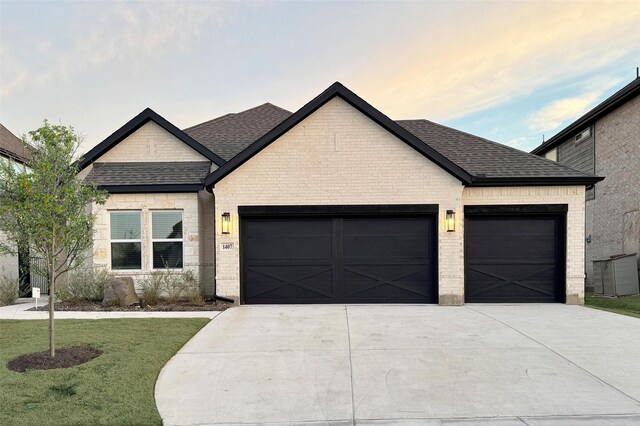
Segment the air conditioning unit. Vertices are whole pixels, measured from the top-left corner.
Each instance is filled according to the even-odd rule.
[[[622,255],[602,260],[593,261],[593,275],[594,293],[603,295],[618,296],[634,295],[640,293],[638,273],[638,264],[635,253],[627,255]]]

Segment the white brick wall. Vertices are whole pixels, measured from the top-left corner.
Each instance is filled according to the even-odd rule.
[[[439,204],[441,209],[439,239],[440,264],[439,284],[441,299],[461,291],[463,279],[462,246],[461,233],[446,233],[443,228],[445,209],[461,209],[462,184],[458,180],[363,115],[339,98],[334,98],[290,131],[222,180],[213,188],[216,199],[216,218],[226,211],[232,213],[233,233],[222,236],[219,224],[216,230],[216,282],[218,294],[236,298],[239,296],[239,248],[237,207],[241,205],[282,205],[286,204],[315,205],[348,204]],[[235,242],[235,252],[219,252],[221,242]]]
[[[157,210],[179,210],[183,212],[184,269],[191,269],[204,283],[208,294],[212,294],[213,286],[213,273],[211,269],[213,262],[212,249],[206,250],[205,245],[212,246],[213,231],[204,224],[202,228],[200,222],[207,220],[203,215],[206,211],[210,218],[213,207],[213,197],[209,194],[185,193],[171,193],[167,194],[111,194],[104,206],[93,206],[93,212],[96,216],[96,222],[94,228],[94,241],[92,259],[93,268],[110,268],[110,211],[123,210],[134,210],[141,211],[142,240],[142,271],[129,271],[119,270],[114,272],[120,275],[129,275],[137,279],[149,273],[152,269],[151,222],[151,212]],[[210,232],[202,237],[201,231]]]
[[[490,187],[482,188],[466,187],[463,192],[463,205],[509,204],[568,204],[567,221],[567,238],[566,257],[567,261],[566,276],[566,299],[568,304],[582,304],[584,300],[584,233],[585,219],[584,186],[543,186],[539,187]]]
[[[133,161],[140,162],[183,161],[208,161],[206,158],[178,139],[165,130],[155,122],[149,121],[132,134],[108,151],[96,161],[103,162],[129,162]]]
[[[410,204],[436,204],[440,205],[439,226],[439,286],[440,304],[461,304],[464,299],[463,204],[535,204],[558,203],[569,204],[568,223],[567,303],[582,303],[584,211],[584,187],[568,187],[464,188],[458,180],[377,125],[339,98],[335,98],[215,185],[214,192],[216,201],[215,216],[218,222],[216,229],[216,282],[218,295],[239,298],[240,280],[238,206],[253,205]],[[448,209],[456,209],[456,232],[447,233],[444,228],[444,212]],[[232,232],[228,235],[221,235],[219,219],[224,211],[232,214]],[[234,242],[236,250],[232,252],[220,251],[220,242]]]

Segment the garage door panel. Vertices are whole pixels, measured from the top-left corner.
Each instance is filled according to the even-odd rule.
[[[563,259],[562,244],[561,218],[554,216],[533,217],[529,216],[491,217],[483,216],[475,217],[471,216],[465,219],[465,297],[467,302],[558,302],[563,300],[564,284],[561,272]]]
[[[542,217],[535,219],[524,219],[528,222],[523,228],[523,221],[515,216],[503,216],[485,217],[481,220],[465,223],[465,229],[470,230],[474,236],[485,236],[489,237],[499,235],[551,235],[555,234],[555,228],[556,220],[553,218],[546,218]]]
[[[468,254],[474,259],[482,259],[486,260],[499,259],[515,259],[527,261],[532,261],[536,259],[547,259],[555,255],[555,235],[545,236],[502,235],[495,236],[485,237],[470,237],[468,240],[469,249]]]
[[[331,266],[306,266],[299,265],[284,267],[262,267],[258,270],[254,269],[247,269],[244,276],[252,285],[246,288],[246,298],[275,299],[292,294],[299,298],[333,298],[332,279],[332,271]]]
[[[330,259],[332,251],[332,242],[330,237],[284,237],[268,238],[264,237],[258,238],[251,237],[244,240],[248,243],[246,250],[246,258],[250,260],[273,259],[285,260],[306,259]]]
[[[335,303],[344,302],[357,303],[402,302],[428,303],[437,301],[434,249],[435,242],[433,228],[435,224],[433,217],[409,218],[346,218],[247,219],[243,231],[243,298],[246,303]],[[310,236],[303,223],[307,220],[316,224]],[[306,274],[312,274],[321,267],[327,268],[326,272],[301,279]],[[284,230],[286,222],[291,222],[296,231]],[[261,233],[259,238],[252,234],[253,229]],[[320,292],[320,296],[309,294],[311,290]],[[282,283],[291,282],[277,287],[278,280]],[[287,233],[286,237],[276,234],[280,232]],[[262,225],[254,226],[253,220]],[[272,277],[267,279],[260,274]]]

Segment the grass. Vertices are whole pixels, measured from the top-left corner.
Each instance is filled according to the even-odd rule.
[[[192,336],[210,320],[198,319],[146,319],[56,320],[58,348],[64,345],[90,344],[104,351],[101,356],[85,364],[71,368],[20,373],[10,371],[6,367],[8,361],[19,355],[46,350],[48,346],[47,335],[48,321],[0,321],[0,425],[161,425],[161,419],[157,411],[154,398],[155,382],[162,367]]]
[[[586,293],[585,298],[585,305],[590,307],[639,318],[640,318],[640,295],[630,296],[625,296],[616,298],[600,297],[595,296],[593,293]]]

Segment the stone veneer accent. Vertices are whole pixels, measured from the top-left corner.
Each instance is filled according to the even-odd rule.
[[[92,267],[110,269],[110,211],[128,210],[141,212],[142,242],[142,269],[138,271],[117,270],[113,272],[119,275],[132,276],[135,281],[149,274],[152,270],[151,212],[165,210],[179,210],[183,212],[183,236],[184,270],[192,270],[204,284],[206,294],[213,294],[214,277],[213,240],[212,226],[207,226],[206,222],[211,220],[213,208],[213,199],[210,194],[186,193],[171,193],[167,194],[112,194],[104,206],[93,206],[92,210],[96,217],[96,222],[94,226],[94,241],[92,257]]]
[[[438,218],[439,286],[440,304],[460,305],[464,300],[464,219],[463,204],[541,204],[556,203],[569,204],[568,231],[567,303],[581,304],[583,300],[583,274],[584,186],[567,187],[464,188],[461,182],[376,124],[337,96],[215,185],[216,251],[216,282],[218,294],[238,299],[240,287],[239,228],[238,206],[255,205],[420,204],[439,204],[440,210]],[[444,226],[444,215],[447,208],[456,210],[456,232],[447,233]],[[220,218],[223,212],[231,212],[232,232],[228,235],[221,234]],[[222,242],[234,242],[235,251],[220,251]]]

